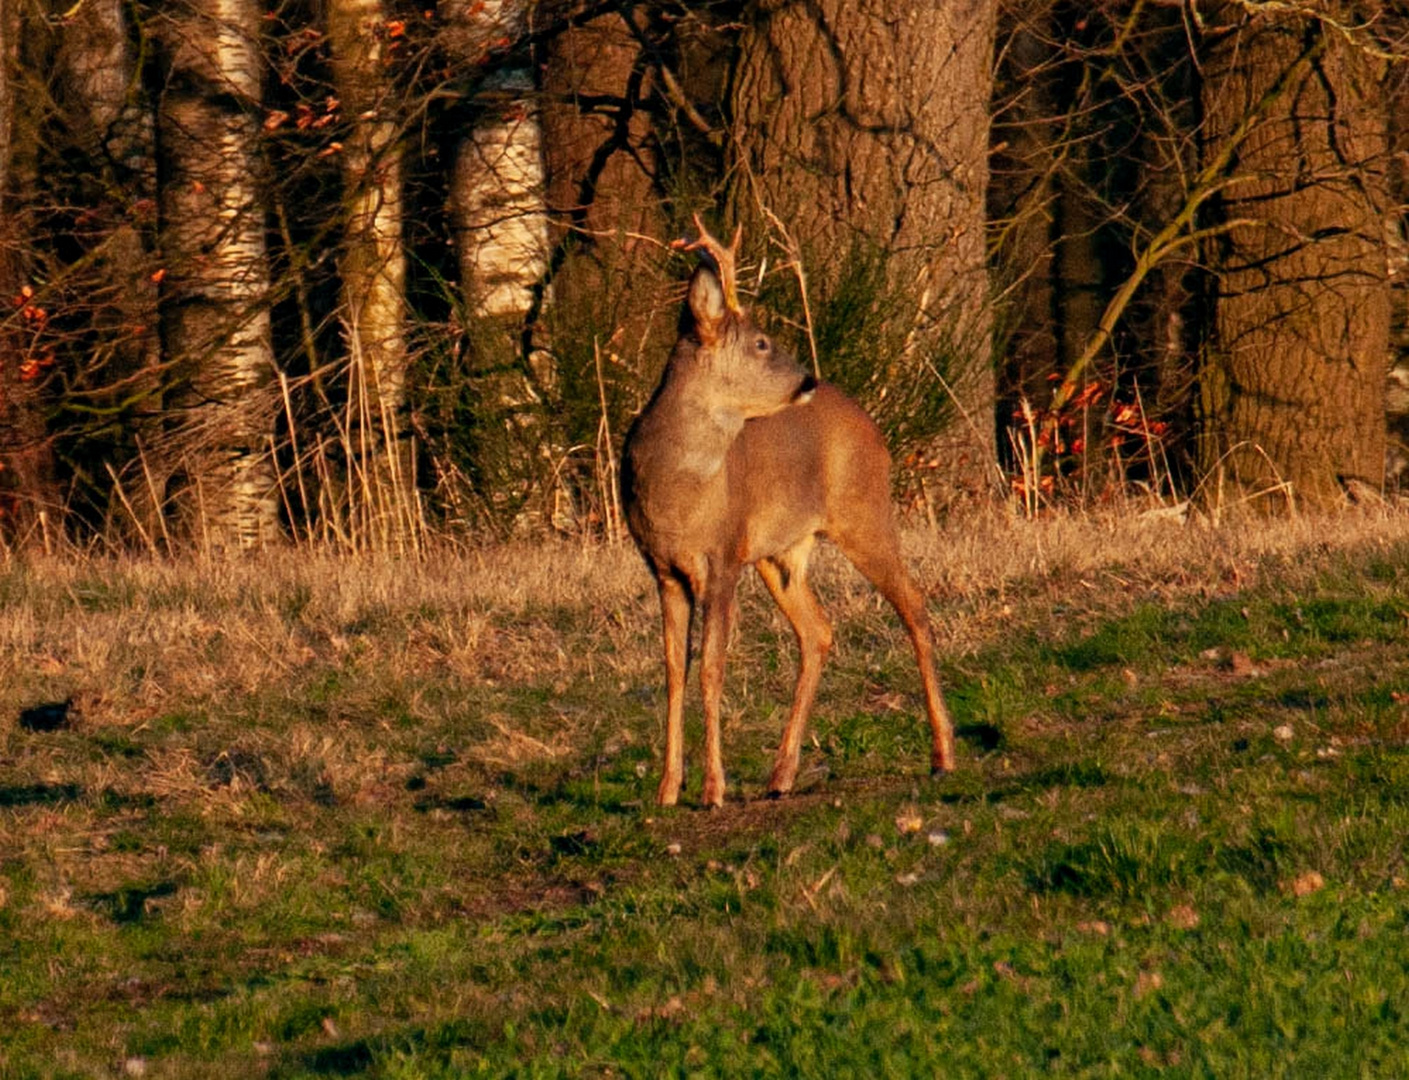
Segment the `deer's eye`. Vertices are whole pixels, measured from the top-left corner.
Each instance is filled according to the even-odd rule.
[[[756,342],[756,349],[761,352],[766,352],[769,350],[770,344],[769,340],[765,337],[759,337]]]

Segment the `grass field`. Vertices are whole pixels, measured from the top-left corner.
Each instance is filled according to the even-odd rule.
[[[0,565],[0,1076],[1022,1076],[1409,1077],[1409,518],[1387,515],[1208,527],[1142,519],[989,520],[906,537],[934,616],[948,698],[961,734],[959,773],[931,782],[916,677],[896,619],[836,557],[822,558],[818,586],[839,630],[794,798],[760,799],[791,689],[793,644],[757,582],[747,586],[726,689],[730,803],[720,812],[652,807],[664,700],[653,589],[631,550],[560,545],[444,554],[421,564],[340,560],[300,551],[228,563],[16,559]],[[699,799],[699,769],[690,768],[685,802]]]

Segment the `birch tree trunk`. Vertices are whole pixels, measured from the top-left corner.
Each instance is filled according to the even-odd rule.
[[[888,428],[922,447],[939,498],[990,489],[996,476],[994,398],[985,248],[989,100],[996,7],[990,0],[899,7],[881,0],[760,0],[742,36],[732,96],[736,153],[731,201],[737,216],[779,236],[788,255],[803,260],[812,294],[811,310],[827,331],[835,349],[857,349],[856,362],[871,369],[849,377]],[[917,387],[938,411],[932,419],[938,434],[906,430],[925,403],[908,395]],[[823,375],[848,379],[847,372],[834,372],[822,355]]]
[[[536,315],[551,298],[547,290],[550,244],[545,196],[542,133],[532,69],[506,63],[479,85],[471,109],[469,126],[455,153],[449,199],[460,273],[475,410],[478,495],[490,518],[501,527],[523,528],[559,521],[566,496],[556,486],[563,450],[546,417],[556,390],[556,370],[536,324]],[[459,60],[476,65],[525,34],[527,6],[522,0],[453,0],[440,6],[453,31],[449,39]]]
[[[382,0],[327,0],[326,20],[331,40],[335,89],[353,128],[341,153],[347,214],[340,268],[344,329],[349,359],[348,434],[349,494],[354,503],[353,536],[367,538],[385,548],[399,546],[417,527],[414,462],[404,421],[406,405],[406,258],[403,243],[402,153],[397,102],[386,62],[386,12]]]
[[[185,374],[173,401],[184,411],[176,436],[184,473],[175,492],[183,517],[208,549],[256,548],[279,537],[277,482],[269,444],[277,402],[268,300],[269,284],[256,148],[262,71],[258,47],[261,7],[255,0],[190,0],[170,10],[162,30],[168,73],[157,119],[164,171],[160,200],[162,251],[166,261],[162,300],[162,328],[166,357]]]

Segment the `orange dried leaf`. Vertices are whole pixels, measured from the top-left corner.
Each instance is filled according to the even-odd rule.
[[[1082,389],[1071,401],[1071,407],[1078,409],[1084,408],[1094,403],[1102,394],[1105,388],[1098,380],[1084,385]]]
[[[1316,892],[1325,886],[1324,878],[1317,871],[1311,870],[1299,875],[1287,884],[1287,888],[1295,896],[1300,898]]]

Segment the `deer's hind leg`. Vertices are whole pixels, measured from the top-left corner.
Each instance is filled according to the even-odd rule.
[[[954,729],[934,670],[932,633],[923,595],[906,568],[900,552],[898,537],[888,504],[871,516],[858,515],[852,527],[834,531],[831,536],[846,556],[892,605],[904,624],[912,643],[921,679],[932,740],[931,769],[936,774],[953,770],[956,763]]]
[[[807,565],[815,540],[810,536],[783,554],[759,561],[756,565],[762,579],[795,630],[799,651],[799,667],[792,705],[768,785],[769,795],[776,796],[788,793],[795,782],[806,723],[814,701],[823,665],[832,644],[832,628],[824,611],[806,581]]]

